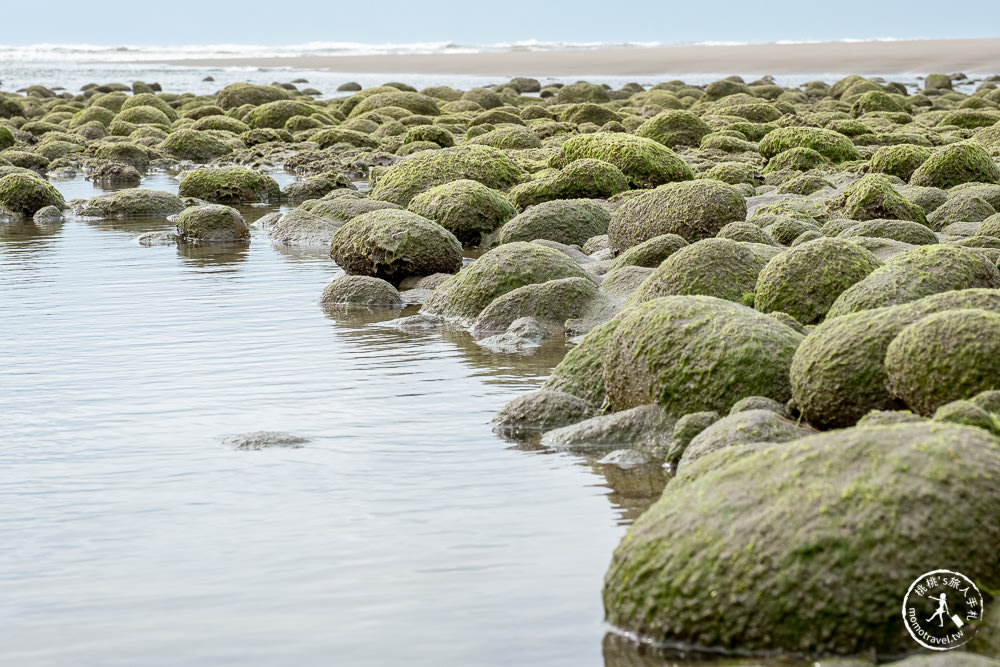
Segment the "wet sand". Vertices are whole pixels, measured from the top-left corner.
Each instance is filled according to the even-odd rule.
[[[169,60],[162,64],[197,66],[287,67],[353,73],[456,74],[498,76],[635,75],[720,73],[777,74],[808,74],[841,73],[876,74],[942,72],[946,73],[989,74],[1000,72],[1000,39],[967,39],[963,40],[923,40],[884,42],[743,45],[739,46],[679,46],[648,48],[496,53],[356,56],[281,58],[253,58]]]

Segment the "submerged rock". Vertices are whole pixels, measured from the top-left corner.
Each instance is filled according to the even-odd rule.
[[[326,305],[351,305],[369,307],[377,306],[390,307],[403,307],[403,301],[397,289],[387,281],[370,276],[346,275],[334,280],[325,287],[320,297],[320,303]]]
[[[256,431],[227,437],[222,440],[223,444],[240,450],[259,450],[272,447],[299,447],[308,442],[308,438],[286,433],[270,431]]]

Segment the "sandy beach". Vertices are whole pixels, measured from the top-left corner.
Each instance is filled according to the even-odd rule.
[[[561,76],[578,75],[638,75],[719,73],[780,74],[839,73],[878,74],[938,72],[980,74],[1000,73],[1000,39],[968,39],[964,40],[925,40],[878,42],[836,42],[801,44],[772,44],[729,46],[679,46],[650,48],[461,54],[402,55],[165,60],[162,64],[198,66],[289,67],[350,73],[460,74],[498,76],[535,75]]]

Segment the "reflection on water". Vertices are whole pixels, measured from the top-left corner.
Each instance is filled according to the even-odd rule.
[[[527,354],[495,354],[475,344],[465,331],[404,332],[380,324],[416,309],[326,313],[316,301],[324,286],[340,272],[323,249],[275,249],[257,229],[249,246],[215,249],[198,246],[139,246],[135,236],[172,227],[164,218],[17,225],[0,227],[0,360],[0,389],[6,400],[0,439],[0,655],[6,664],[371,664],[598,665],[602,663],[601,580],[629,509],[619,480],[610,496],[603,465],[563,453],[518,451],[492,433],[488,422],[505,401],[538,386],[568,348],[555,340]],[[225,437],[256,431],[278,431],[309,440],[304,446],[242,450],[222,444]],[[58,183],[66,196],[94,196],[93,186],[80,178]],[[153,174],[150,185],[167,190],[174,178]],[[262,215],[273,208],[249,207],[244,216]]]

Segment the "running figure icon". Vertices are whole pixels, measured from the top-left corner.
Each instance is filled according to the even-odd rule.
[[[935,618],[939,618],[939,627],[944,627],[944,617],[948,610],[945,593],[941,593],[939,598],[938,607],[934,614],[925,621],[930,622]]]

